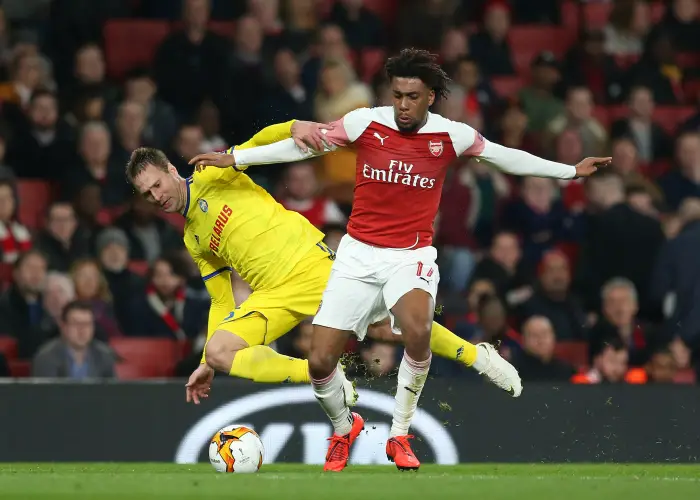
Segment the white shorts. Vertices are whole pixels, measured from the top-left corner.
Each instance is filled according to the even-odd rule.
[[[429,293],[435,302],[439,280],[439,270],[436,264],[437,250],[433,247],[404,250],[381,248],[370,246],[346,235],[341,240],[327,285],[323,294],[322,301],[313,323],[321,326],[354,332],[360,341],[365,337],[368,326],[390,317],[394,333],[400,334],[400,328],[390,311],[402,296],[414,289],[422,289]]]

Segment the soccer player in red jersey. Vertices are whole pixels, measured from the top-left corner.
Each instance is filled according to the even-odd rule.
[[[347,465],[350,447],[364,426],[363,417],[350,411],[345,402],[342,380],[335,369],[350,334],[363,338],[369,325],[390,320],[394,333],[403,335],[405,350],[399,370],[391,435],[386,447],[387,456],[401,469],[418,469],[420,464],[410,447],[408,430],[431,364],[430,333],[439,278],[435,249],[432,245],[433,228],[447,168],[458,156],[472,156],[510,174],[568,179],[587,176],[610,162],[612,158],[588,158],[574,166],[553,162],[490,142],[469,126],[429,112],[430,105],[447,93],[448,77],[437,63],[435,56],[423,50],[407,49],[387,61],[386,70],[393,90],[393,106],[356,109],[335,122],[326,132],[327,144],[323,152],[301,151],[291,139],[266,146],[233,152],[217,161],[209,155],[193,159],[193,163],[219,166],[263,164],[296,161],[347,146],[354,147],[357,153],[355,195],[347,234],[341,241],[321,305],[314,320],[314,334],[309,360],[309,369],[315,395],[335,427],[323,470],[340,471]],[[487,360],[497,374],[495,383],[517,397],[523,389],[517,372],[489,345],[480,344],[478,359]]]

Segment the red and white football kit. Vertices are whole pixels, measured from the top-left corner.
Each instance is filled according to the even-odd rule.
[[[402,296],[414,289],[423,289],[435,299],[439,280],[436,249],[432,246],[433,228],[447,168],[457,156],[473,156],[511,174],[570,179],[575,176],[575,167],[545,160],[519,150],[510,149],[488,141],[469,126],[429,112],[427,122],[418,130],[410,133],[400,132],[395,122],[393,107],[356,109],[334,123],[334,128],[326,133],[329,144],[324,152],[303,152],[289,139],[267,146],[233,152],[237,165],[248,165],[296,161],[346,146],[354,147],[357,153],[355,190],[352,213],[348,225],[348,233],[341,241],[320,309],[314,320],[314,324],[353,332],[362,340],[369,325],[391,316],[390,310]],[[393,325],[398,334],[400,325]]]

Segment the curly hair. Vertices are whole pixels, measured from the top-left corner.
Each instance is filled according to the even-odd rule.
[[[447,97],[449,93],[448,86],[451,80],[447,74],[438,63],[438,56],[425,50],[412,48],[407,48],[400,51],[399,55],[389,58],[385,66],[386,75],[390,81],[393,77],[414,78],[418,78],[429,88],[435,92],[436,100]]]

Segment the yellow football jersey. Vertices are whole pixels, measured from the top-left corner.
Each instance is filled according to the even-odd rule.
[[[213,333],[212,328],[235,308],[229,277],[219,276],[232,268],[255,290],[274,287],[282,282],[304,255],[323,238],[323,234],[300,214],[287,210],[239,168],[224,168],[208,167],[187,179],[186,205],[183,212],[186,218],[184,242],[197,265],[212,297],[209,326],[209,336]],[[291,137],[291,122],[266,128],[236,150],[268,144]]]

